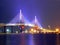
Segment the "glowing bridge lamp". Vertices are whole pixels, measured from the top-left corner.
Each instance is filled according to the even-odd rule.
[[[36,31],[38,30],[34,30],[34,33],[38,32]]]
[[[6,33],[10,33],[11,32],[10,29],[6,29]]]
[[[56,32],[59,32],[59,30],[60,29],[56,28]]]

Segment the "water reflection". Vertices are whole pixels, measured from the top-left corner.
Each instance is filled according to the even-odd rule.
[[[59,41],[60,37],[60,36],[56,34],[11,34],[13,35],[10,34],[8,35],[0,35],[0,45],[59,45],[60,43],[60,39]]]

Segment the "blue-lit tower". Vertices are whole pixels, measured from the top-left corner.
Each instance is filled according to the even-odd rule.
[[[20,18],[19,22],[20,24],[24,24],[24,17],[22,13],[21,9],[20,9],[19,20]]]
[[[24,26],[25,22],[24,21],[24,17],[21,10],[20,8],[19,19],[19,24],[23,24],[19,26],[20,31],[21,33],[24,29]]]

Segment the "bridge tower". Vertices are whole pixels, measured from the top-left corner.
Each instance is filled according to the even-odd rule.
[[[24,17],[20,8],[19,18],[19,22],[20,24],[24,24]]]
[[[37,26],[38,26],[38,21],[36,16],[35,15],[34,21],[34,25]]]
[[[19,24],[23,24],[19,26],[20,32],[24,31],[25,27],[24,23],[25,25],[24,17],[21,10],[20,8],[19,19]]]
[[[37,18],[36,15],[33,22],[34,26],[34,30],[35,28],[37,30],[39,27]]]

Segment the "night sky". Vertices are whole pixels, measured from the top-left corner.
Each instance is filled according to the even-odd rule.
[[[28,19],[30,20],[28,21],[32,21],[32,20],[36,14],[38,20],[42,26],[46,28],[49,24],[51,27],[59,27],[60,25],[60,0],[0,0],[0,23],[7,23],[11,20],[19,13],[20,9],[22,9],[23,15]]]

